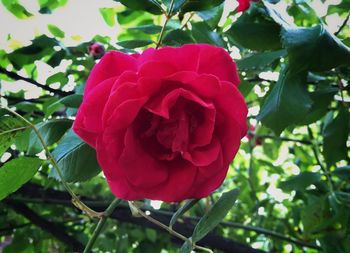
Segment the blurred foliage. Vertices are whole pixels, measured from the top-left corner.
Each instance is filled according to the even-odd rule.
[[[230,9],[229,1],[215,0],[196,1],[176,0],[171,13],[171,18],[164,30],[162,45],[178,46],[188,43],[208,43],[222,47],[231,52],[237,63],[241,79],[240,89],[248,104],[250,132],[243,141],[239,153],[232,164],[226,180],[219,190],[208,197],[186,207],[185,217],[203,217],[213,205],[224,211],[229,200],[217,200],[221,192],[235,188],[241,189],[236,203],[223,222],[213,230],[216,234],[268,252],[311,253],[315,252],[336,253],[350,252],[350,212],[349,120],[350,30],[348,23],[350,1],[344,0],[336,5],[328,5],[326,13],[320,17],[307,0],[255,1],[245,13],[239,13]],[[28,99],[22,90],[16,93],[1,89],[1,104],[13,108],[38,128],[61,167],[67,180],[77,194],[110,202],[111,195],[98,167],[94,151],[70,131],[72,120],[82,99],[82,93],[86,79],[95,62],[105,50],[118,50],[132,52],[155,46],[165,20],[164,15],[171,5],[169,0],[115,1],[115,8],[106,7],[99,10],[107,25],[112,27],[121,26],[116,39],[97,35],[89,41],[73,46],[64,46],[65,33],[58,24],[48,24],[49,35],[42,34],[32,39],[31,44],[8,51],[0,48],[0,82],[26,81],[42,89],[40,97]],[[85,246],[96,225],[71,207],[57,202],[53,205],[44,198],[34,199],[20,191],[9,196],[0,203],[0,251],[9,252],[71,252],[69,245],[46,231],[12,207],[9,201],[21,201],[47,221],[60,226],[68,235]],[[20,120],[13,118],[4,110],[0,110],[0,149],[1,153],[0,184],[1,199],[29,180],[47,190],[64,190],[52,166],[43,160],[39,170],[40,160],[32,157],[44,150],[34,132]],[[95,244],[94,252],[177,252],[178,248],[166,234],[161,234],[152,229],[119,220],[109,220]],[[40,14],[30,12],[18,1],[2,0],[3,6],[17,18],[23,19]],[[42,85],[36,81],[38,75],[37,60],[53,68],[63,65],[66,69],[54,72]],[[65,5],[68,0],[38,0],[41,14],[48,14]],[[334,34],[327,28],[333,14],[345,21]],[[226,215],[212,209],[209,221],[216,225]],[[172,213],[184,204],[163,204],[161,210]],[[95,43],[103,47],[97,56],[90,48]],[[198,234],[204,226],[200,224],[195,236],[201,239],[208,231]],[[144,200],[144,207],[153,211],[152,202]],[[188,253],[186,243],[181,250]],[[196,224],[197,220],[192,218],[191,223]]]

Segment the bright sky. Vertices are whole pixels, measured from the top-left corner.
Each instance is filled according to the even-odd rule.
[[[68,0],[68,3],[64,6],[54,10],[52,14],[38,14],[39,6],[36,0],[20,0],[19,2],[30,12],[35,16],[25,19],[19,19],[6,10],[4,6],[0,3],[0,48],[8,51],[12,51],[13,47],[18,47],[29,44],[34,37],[41,34],[45,34],[52,36],[49,32],[47,26],[49,24],[53,24],[57,26],[65,32],[65,38],[61,41],[68,46],[72,46],[80,43],[84,41],[90,41],[96,35],[106,35],[112,38],[113,43],[120,29],[117,23],[114,27],[108,27],[100,13],[99,8],[107,7],[120,8],[120,4],[112,0]],[[13,83],[3,81],[0,87],[2,91],[9,90],[15,92],[21,89],[26,90],[26,98],[38,97],[40,94],[40,90],[32,85],[25,82],[19,82]],[[69,62],[62,62],[62,64],[54,69],[42,62],[36,62],[39,75],[37,81],[45,83],[47,77],[59,71],[63,71]],[[342,0],[328,0],[324,1],[318,0],[308,1],[319,16],[325,16],[328,5],[333,4],[339,4]],[[335,32],[344,19],[335,14],[330,16],[326,19],[330,32]],[[234,10],[237,5],[237,0],[227,0],[225,3],[225,13]],[[282,0],[280,8],[285,9],[287,5]],[[238,58],[239,52],[233,52],[235,60]],[[7,38],[10,33],[12,39],[8,42]],[[78,41],[71,37],[81,37]],[[73,86],[74,79],[69,81]],[[26,75],[20,72],[19,74]]]
[[[71,36],[81,35],[83,41],[90,40],[95,34],[103,35],[107,35],[115,39],[118,32],[118,26],[110,27],[106,25],[99,11],[99,8],[106,7],[118,7],[119,5],[116,1],[110,0],[69,0],[66,5],[53,11],[53,14],[42,14],[38,13],[39,7],[37,1],[31,0],[21,0],[20,3],[30,12],[34,14],[34,16],[26,19],[19,19],[6,10],[4,6],[0,3],[0,48],[8,48],[7,35],[10,33],[13,39],[12,43],[27,43],[37,35],[44,33],[49,35],[47,27],[48,24],[53,24],[57,26],[66,33],[66,38],[62,41],[67,45],[77,44],[77,41],[72,40]]]

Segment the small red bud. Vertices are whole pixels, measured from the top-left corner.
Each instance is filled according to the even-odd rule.
[[[105,50],[103,46],[99,43],[95,42],[91,44],[88,49],[89,54],[96,59],[96,58],[100,58],[105,54]]]

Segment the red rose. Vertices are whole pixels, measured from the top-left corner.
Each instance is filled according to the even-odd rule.
[[[238,0],[239,5],[237,10],[238,12],[242,12],[246,10],[250,7],[250,3],[252,0]],[[256,1],[258,0],[253,0],[255,1]]]
[[[246,122],[247,108],[243,98],[236,87],[239,82],[235,63],[224,49],[204,44],[193,44],[176,48],[166,47],[159,49],[148,48],[141,54],[130,55],[115,51],[108,52],[93,69],[86,83],[83,102],[78,112],[73,128],[80,137],[97,150],[97,157],[111,190],[117,197],[128,200],[134,200],[146,198],[171,202],[191,198],[203,198],[221,185],[226,175],[228,168],[240,145],[240,139],[246,135]]]

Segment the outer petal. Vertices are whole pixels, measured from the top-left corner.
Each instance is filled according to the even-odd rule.
[[[84,96],[85,95],[89,94],[92,89],[100,83],[105,80],[109,78],[118,76],[125,71],[132,70],[136,70],[137,64],[135,57],[116,51],[111,51],[106,54],[101,58],[100,62],[95,65],[92,70],[87,80],[86,85],[84,92]]]
[[[206,44],[198,44],[197,46],[201,48],[200,55],[198,70],[198,73],[211,74],[218,78],[222,81],[227,81],[231,82],[236,85],[240,83],[236,65],[228,53],[222,48]]]
[[[247,117],[248,109],[244,99],[237,87],[228,82],[221,82],[221,87],[220,92],[215,100],[215,104],[218,111],[222,111],[224,114],[228,116],[228,120],[230,119],[235,121],[235,124],[237,124],[241,130],[241,139],[246,135],[247,129],[246,119]]]
[[[91,146],[94,147],[96,146],[96,139],[99,134],[102,133],[102,114],[111,89],[116,79],[117,78],[111,78],[102,82],[90,92],[88,96],[86,95],[83,102],[78,111],[76,119],[73,125],[73,130],[86,142]]]
[[[138,62],[139,66],[145,63],[152,61],[156,61],[165,63],[169,64],[177,71],[197,71],[198,67],[199,54],[200,48],[195,44],[188,44],[178,48],[169,47],[165,47],[158,49],[149,49],[142,53],[142,55],[138,58]]]

